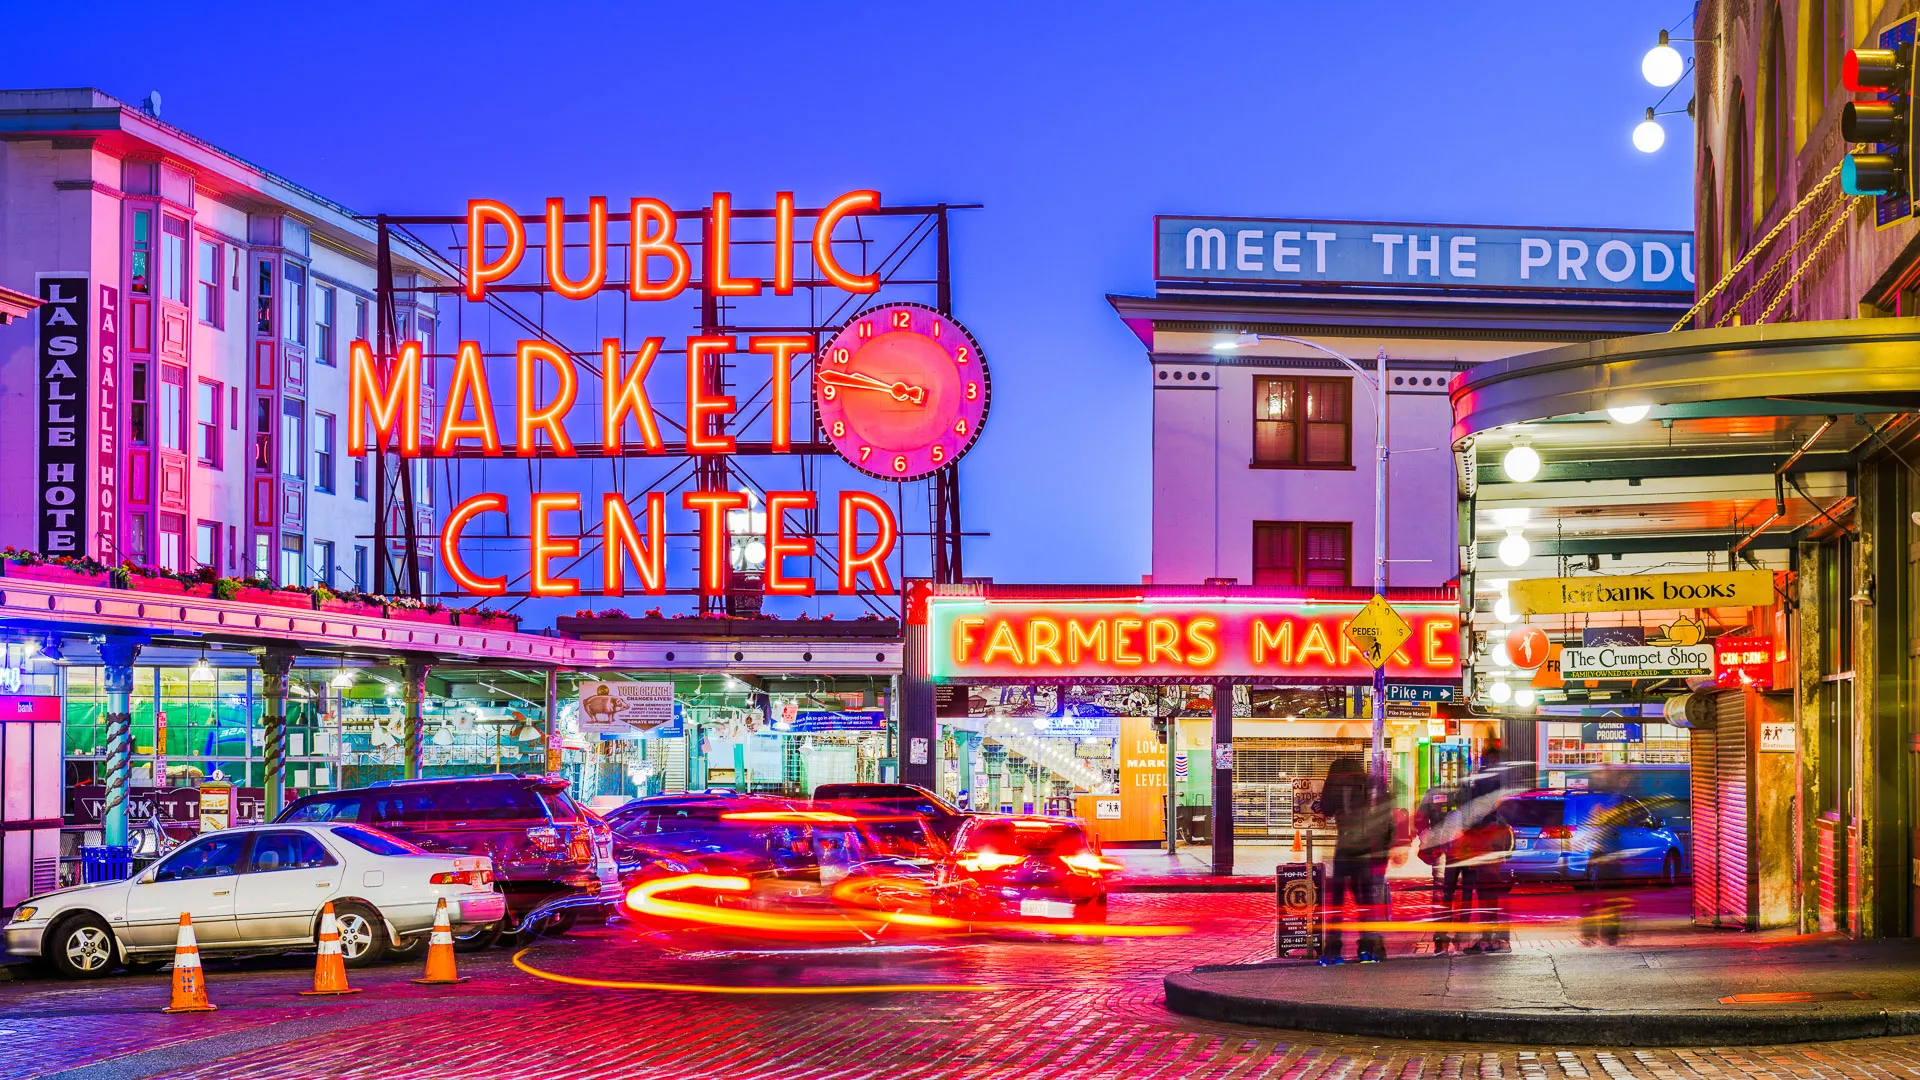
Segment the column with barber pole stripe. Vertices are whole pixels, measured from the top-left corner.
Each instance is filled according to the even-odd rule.
[[[109,847],[124,847],[128,842],[127,799],[131,776],[131,699],[134,677],[133,666],[143,643],[130,637],[111,635],[100,640],[98,650],[104,669],[104,684],[107,696],[105,780],[105,798],[101,816],[104,844]]]
[[[263,675],[263,695],[264,699],[263,730],[265,777],[263,819],[271,821],[285,806],[286,751],[287,747],[286,712],[289,689],[288,681],[295,654],[290,650],[270,648],[262,651],[257,658]]]

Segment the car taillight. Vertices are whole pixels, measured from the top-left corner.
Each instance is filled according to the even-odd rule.
[[[492,875],[490,870],[471,870],[437,873],[430,878],[430,884],[442,885],[461,884],[486,887],[492,883]]]
[[[1093,875],[1116,872],[1125,868],[1123,863],[1107,859],[1097,854],[1086,852],[1062,857],[1062,862],[1071,870],[1078,873]]]
[[[1543,839],[1572,839],[1573,831],[1570,826],[1560,825],[1562,826],[1547,826],[1542,828],[1540,834]]]
[[[559,829],[549,826],[528,828],[526,832],[527,838],[534,846],[547,851],[557,850],[561,844],[561,835]]]
[[[592,861],[592,849],[590,839],[585,829],[577,828],[573,832],[569,849],[569,857],[571,861],[583,863]]]
[[[1025,861],[1025,855],[1005,854],[987,851],[965,853],[959,856],[957,861],[965,869],[971,872],[980,872],[998,870],[1017,865]]]

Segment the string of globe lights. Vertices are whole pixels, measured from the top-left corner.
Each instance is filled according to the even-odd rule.
[[[1532,513],[1526,507],[1499,507],[1491,510],[1496,527],[1506,529],[1506,534],[1497,546],[1496,555],[1501,563],[1510,568],[1519,568],[1532,558],[1532,547],[1524,532]],[[1506,480],[1519,484],[1529,483],[1540,475],[1545,461],[1532,445],[1531,437],[1523,433],[1518,435],[1502,457],[1501,468]],[[1625,403],[1608,407],[1605,412],[1614,422],[1624,425],[1635,425],[1648,417],[1652,406],[1644,403]]]
[[[1632,131],[1632,141],[1636,149],[1649,154],[1657,152],[1666,144],[1666,132],[1657,117],[1683,114],[1695,118],[1696,100],[1690,97],[1683,109],[1661,109],[1685,76],[1695,70],[1694,58],[1683,56],[1674,46],[1675,42],[1698,45],[1718,43],[1719,38],[1674,38],[1668,28],[1658,32],[1657,42],[1643,57],[1641,67],[1643,77],[1653,86],[1666,91],[1654,104],[1646,108],[1643,120]]]
[[[1076,755],[1054,745],[1065,740],[1056,738],[1041,738],[1025,733],[1021,725],[1003,718],[992,718],[987,721],[983,734],[1032,763],[1043,765],[1051,772],[1084,789],[1093,789],[1103,778]]]

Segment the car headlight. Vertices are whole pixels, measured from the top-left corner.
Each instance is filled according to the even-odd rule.
[[[25,922],[31,920],[37,911],[37,908],[29,906],[17,908],[14,913],[12,921],[17,922]]]

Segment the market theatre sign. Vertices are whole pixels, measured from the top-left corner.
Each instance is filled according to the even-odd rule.
[[[1523,615],[1614,611],[1766,606],[1774,602],[1774,573],[1768,569],[1724,572],[1578,577],[1516,580],[1510,583],[1510,598],[1516,612]]]
[[[1134,678],[1195,679],[1265,676],[1281,681],[1364,682],[1373,676],[1361,649],[1346,636],[1346,627],[1365,605],[1358,602],[1145,599],[1121,602],[1091,601],[984,600],[972,597],[931,597],[926,601],[930,674],[934,679]],[[1406,681],[1456,681],[1460,676],[1458,608],[1450,603],[1396,601],[1394,607],[1412,626],[1412,637],[1390,657],[1385,669],[1390,679]]]

